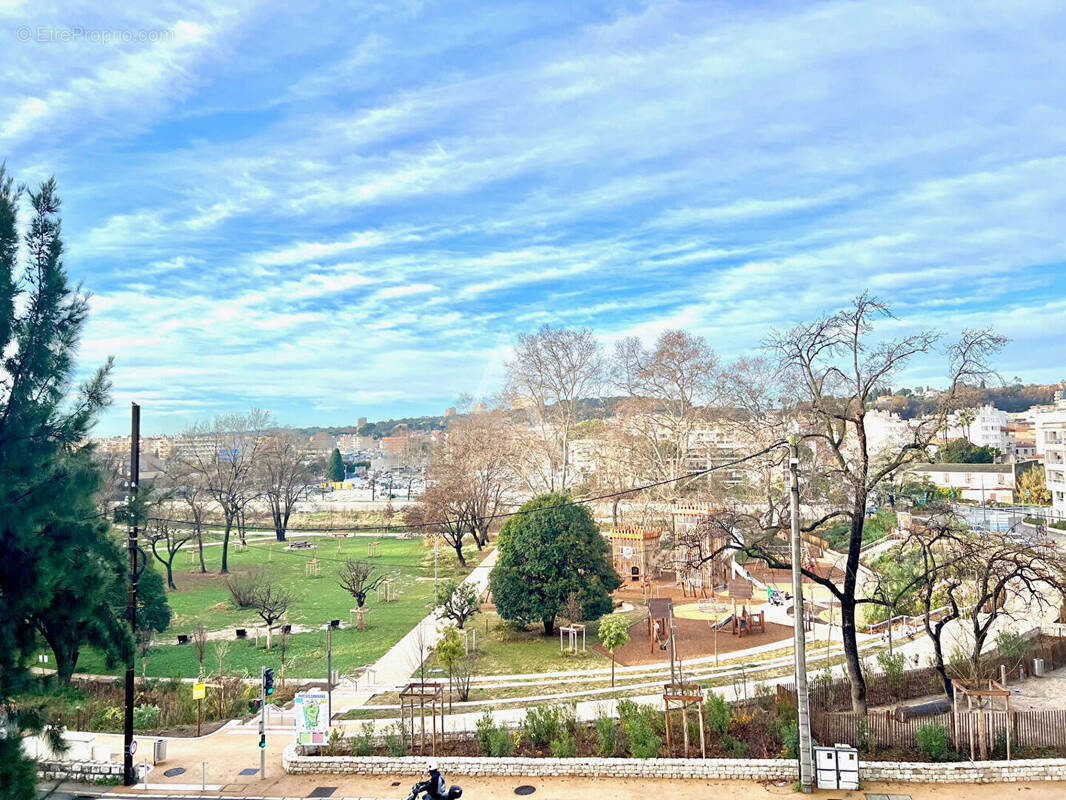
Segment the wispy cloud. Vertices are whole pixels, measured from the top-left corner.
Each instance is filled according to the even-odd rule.
[[[68,267],[96,294],[83,356],[86,366],[114,353],[118,397],[144,397],[147,417],[173,430],[198,415],[249,404],[272,406],[283,420],[304,424],[437,409],[465,390],[491,392],[514,334],[546,322],[593,327],[606,341],[682,325],[705,334],[727,356],[756,348],[768,330],[826,310],[868,287],[894,302],[901,326],[934,324],[948,332],[991,321],[1013,338],[1009,373],[1053,379],[1066,359],[1061,331],[1066,265],[1066,105],[1062,100],[1066,19],[1054,2],[977,2],[965,13],[921,3],[787,2],[731,7],[654,0],[604,9],[602,5],[478,2],[365,5],[354,11],[323,3],[297,10],[271,1],[228,6],[164,3],[148,11],[129,6],[22,8],[1,17],[43,27],[173,32],[157,42],[11,42],[0,65],[0,148],[17,174],[32,181],[55,171],[64,193]]]

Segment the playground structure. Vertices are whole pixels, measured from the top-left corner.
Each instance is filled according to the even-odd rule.
[[[321,563],[317,556],[317,548],[315,548],[315,552],[311,559],[305,564],[305,577],[316,577],[320,576],[321,570]]]
[[[676,544],[674,561],[675,583],[682,591],[684,596],[708,598],[716,587],[724,586],[729,574],[729,552],[724,549],[729,543],[726,537],[710,530],[706,522],[715,513],[721,511],[721,507],[700,501],[676,501],[671,508],[674,523]]]
[[[755,612],[748,607],[752,604],[754,594],[752,584],[745,579],[734,579],[729,582],[729,598],[732,604],[731,623],[731,634],[741,637],[756,632],[765,633],[765,620],[763,611]]]
[[[420,718],[419,755],[426,755],[426,712],[428,703],[431,718],[430,741],[430,755],[437,755],[438,739],[443,750],[444,732],[444,711],[443,684],[436,682],[415,682],[407,683],[400,693],[402,725],[406,728],[408,717],[410,711],[410,740],[413,748],[415,741],[415,710],[417,705]],[[438,706],[440,718],[439,732],[437,722]]]
[[[654,598],[648,602],[648,624],[650,652],[654,654],[657,643],[660,650],[666,650],[671,640],[671,632],[673,628],[673,602],[668,598]]]
[[[380,541],[375,540],[367,543],[367,557],[372,558],[376,557],[380,555]]]
[[[649,583],[655,558],[659,552],[662,533],[661,529],[634,525],[623,525],[613,529],[610,534],[615,571],[626,581]]]

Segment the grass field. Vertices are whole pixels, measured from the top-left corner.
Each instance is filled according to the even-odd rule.
[[[224,650],[223,667],[226,674],[258,673],[260,665],[281,668],[281,637],[275,634],[272,652],[266,653],[264,638],[256,645],[252,629],[263,624],[253,610],[234,608],[223,576],[219,575],[221,547],[205,546],[206,574],[199,573],[199,563],[189,563],[183,551],[174,562],[177,591],[167,592],[174,616],[170,628],[160,636],[158,645],[148,654],[146,674],[159,677],[192,677],[200,672],[196,651],[192,644],[176,645],[177,633],[190,633],[199,622],[220,635]],[[279,542],[251,541],[246,549],[237,551],[230,542],[229,569],[234,576],[261,564],[297,598],[284,619],[297,630],[286,639],[285,672],[290,677],[325,676],[325,623],[339,617],[346,626],[355,600],[337,584],[336,572],[345,558],[367,559],[368,537],[353,537],[339,540],[317,537],[310,540],[319,544],[316,554],[322,565],[319,577],[305,575],[306,563],[313,557],[310,550],[286,550]],[[433,554],[420,539],[381,538],[378,557],[368,559],[396,581],[398,600],[383,605],[373,593],[368,600],[368,628],[364,631],[347,628],[333,632],[333,667],[344,673],[376,660],[418,622],[433,606]],[[116,674],[118,669],[108,669],[100,654],[85,648],[78,662],[78,672]],[[437,570],[441,579],[469,572],[458,569],[454,557],[441,551]],[[210,673],[218,673],[218,645],[213,641],[208,644],[205,666]],[[252,639],[236,640],[235,628],[246,627]],[[471,569],[482,554],[474,550],[467,554]],[[138,655],[137,674],[142,668]],[[302,633],[300,627],[314,629]]]

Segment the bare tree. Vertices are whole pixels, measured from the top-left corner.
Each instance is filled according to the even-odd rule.
[[[508,363],[508,392],[517,406],[527,408],[531,414],[546,471],[544,476],[547,484],[539,488],[549,491],[564,490],[569,486],[569,446],[571,429],[579,420],[579,406],[582,399],[597,396],[602,383],[604,367],[602,349],[589,329],[573,330],[545,325],[536,333],[519,335],[513,362]]]
[[[168,587],[172,590],[177,590],[173,577],[173,562],[180,550],[194,536],[193,529],[179,529],[165,519],[153,519],[148,523],[147,536],[154,557],[165,567]],[[161,546],[165,554],[160,553]]]
[[[264,431],[270,424],[269,412],[254,408],[248,415],[236,414],[219,415],[209,424],[198,424],[191,429],[185,439],[176,441],[174,455],[183,472],[194,472],[202,482],[203,489],[214,500],[222,514],[224,527],[220,573],[228,573],[228,547],[234,525],[240,524],[239,532],[243,533],[243,515],[245,507],[254,495],[253,483],[255,466]]]
[[[187,461],[172,458],[167,464],[166,478],[171,499],[188,513],[193,535],[196,540],[200,572],[207,573],[204,555],[204,524],[207,510],[206,506],[211,498],[205,486],[206,475],[196,469]]]
[[[464,567],[468,564],[463,553],[464,540],[471,530],[469,510],[463,499],[464,491],[462,475],[456,471],[438,466],[427,471],[427,484],[420,503],[408,506],[404,510],[404,523],[411,529],[425,534],[438,536],[455,552],[460,565]]]
[[[357,560],[347,560],[338,573],[339,585],[351,595],[357,603],[358,629],[362,631],[365,627],[365,613],[364,608],[368,596],[381,582],[385,578],[384,574],[375,575],[373,566],[369,561]]]
[[[967,331],[949,351],[949,388],[941,396],[937,414],[914,425],[911,440],[883,454],[871,453],[866,428],[866,417],[876,391],[915,358],[933,352],[941,336],[929,330],[896,339],[873,340],[874,321],[890,315],[887,305],[865,294],[855,299],[851,307],[820,319],[771,336],[767,346],[777,356],[784,384],[794,388],[794,402],[807,418],[805,437],[826,459],[824,475],[830,485],[843,491],[823,520],[839,516],[849,521],[850,529],[841,585],[806,569],[807,577],[826,587],[840,604],[843,645],[852,692],[853,711],[866,712],[866,687],[856,641],[856,606],[864,600],[858,596],[859,561],[868,497],[877,486],[907,464],[928,457],[928,447],[955,406],[960,388],[976,377],[992,374],[987,360],[1006,340],[988,331]],[[772,554],[772,561],[784,566],[782,559]]]
[[[689,471],[688,458],[692,450],[693,433],[703,416],[704,407],[719,397],[722,382],[719,360],[704,338],[679,330],[667,330],[660,335],[653,350],[647,350],[635,336],[617,342],[612,371],[613,382],[628,395],[618,411],[627,426],[641,439],[650,462],[650,474],[654,480],[675,480]],[[670,483],[668,491],[675,494],[680,487]]]
[[[254,594],[254,600],[256,612],[266,624],[267,632],[267,652],[271,650],[272,636],[272,630],[275,623],[282,618],[295,598],[291,590],[280,585],[272,576],[266,575],[259,583]]]
[[[303,456],[297,437],[290,431],[279,431],[265,437],[257,461],[257,473],[261,494],[268,502],[277,541],[285,541],[290,516],[297,503],[307,498],[311,489],[316,467]]]

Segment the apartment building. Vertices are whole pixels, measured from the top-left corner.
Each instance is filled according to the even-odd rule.
[[[1061,391],[1057,394],[1054,406],[1035,415],[1036,445],[1038,451],[1044,458],[1046,484],[1052,500],[1052,511],[1055,516],[1066,520],[1066,399]]]
[[[932,485],[941,489],[953,490],[958,498],[977,502],[990,503],[1013,504],[1018,475],[1038,464],[1037,460],[1023,463],[984,464],[980,463],[952,463],[914,464],[907,469],[919,480],[925,479]]]

